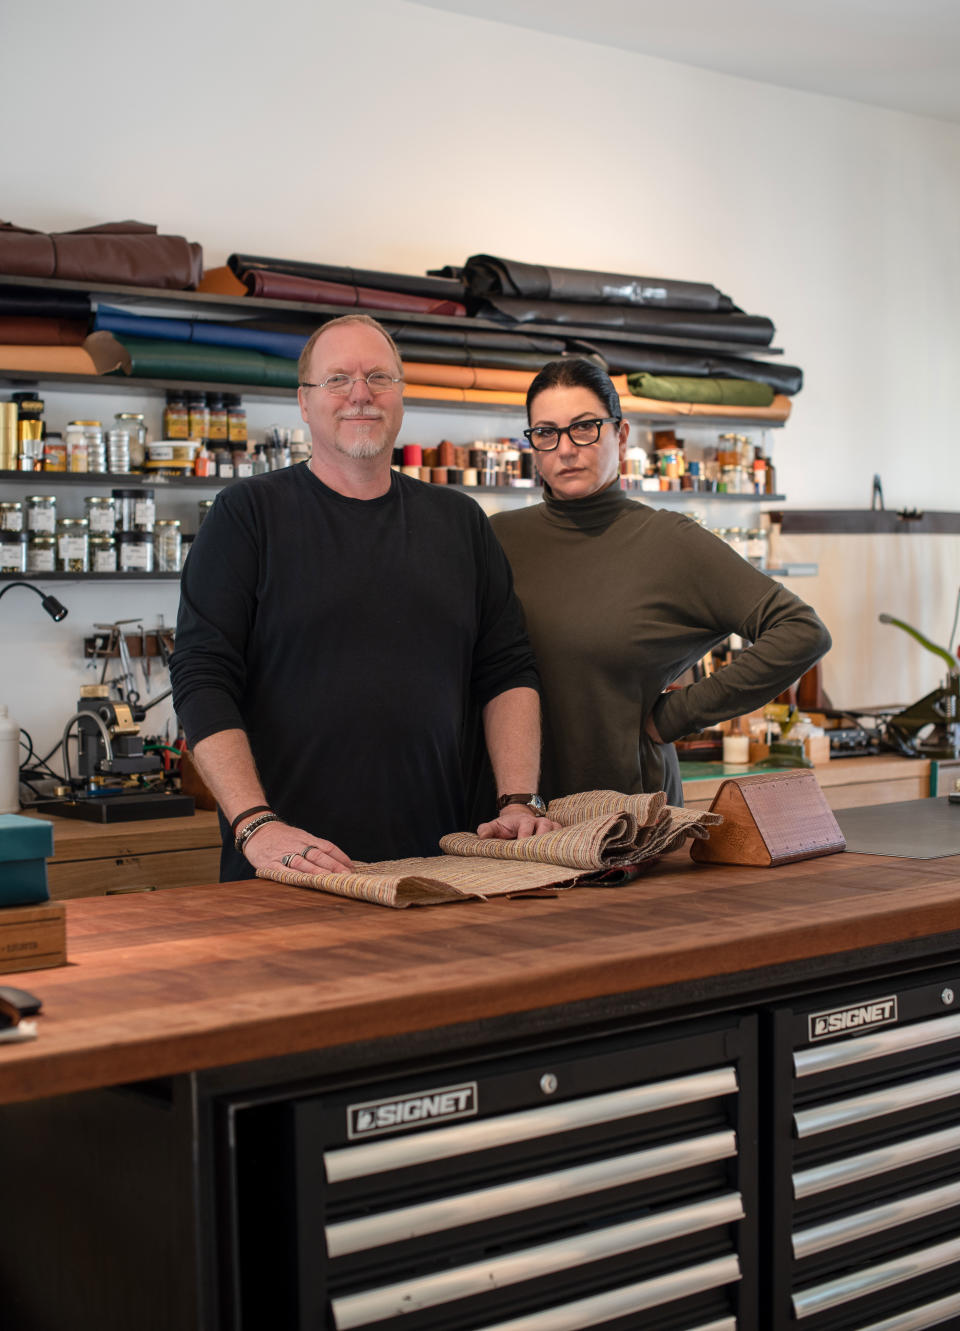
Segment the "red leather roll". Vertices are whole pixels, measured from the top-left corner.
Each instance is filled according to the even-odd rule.
[[[87,321],[40,317],[36,316],[8,317],[0,316],[0,344],[20,344],[40,346],[81,346],[87,334]]]
[[[291,300],[378,310],[463,316],[467,313],[463,305],[452,301],[298,277],[261,269],[250,269],[243,273],[243,281],[251,295],[272,299]]]

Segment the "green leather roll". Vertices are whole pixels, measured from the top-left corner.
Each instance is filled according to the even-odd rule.
[[[130,361],[129,374],[136,377],[224,382],[270,387],[297,387],[297,361],[245,349],[113,335],[122,345]]]
[[[770,385],[738,379],[704,378],[653,375],[648,373],[636,373],[627,375],[628,387],[635,396],[667,401],[761,407],[771,406],[775,393]]]

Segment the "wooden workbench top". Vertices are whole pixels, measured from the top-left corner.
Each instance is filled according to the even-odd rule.
[[[45,1002],[37,1041],[0,1047],[0,1101],[13,1101],[373,1039],[807,960],[866,947],[934,937],[960,929],[960,856],[924,861],[846,854],[770,869],[694,865],[683,850],[655,865],[643,879],[623,888],[579,888],[552,898],[503,899],[397,911],[261,881],[67,902],[68,966],[9,977]]]

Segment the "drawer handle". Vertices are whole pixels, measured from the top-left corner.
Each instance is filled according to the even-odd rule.
[[[741,1220],[745,1214],[740,1194],[731,1193],[605,1228],[524,1249],[501,1256],[333,1299],[331,1303],[336,1331],[348,1331],[377,1321],[471,1297],[646,1247]]]
[[[479,1331],[575,1331],[639,1312],[740,1280],[741,1276],[738,1259],[731,1256],[570,1303],[484,1327]],[[736,1319],[729,1315],[695,1327],[690,1331],[737,1331]]]
[[[960,1313],[960,1294],[954,1294],[874,1323],[860,1329],[860,1331],[927,1331],[934,1328],[942,1329],[949,1315]]]
[[[150,892],[158,890],[156,885],[129,885],[131,886],[113,887],[104,889],[104,895],[119,895],[143,892]]]
[[[731,1130],[606,1159],[521,1180],[329,1225],[326,1230],[328,1256],[333,1258],[387,1244],[411,1239],[483,1220],[574,1198],[736,1156],[736,1136]]]
[[[329,1150],[324,1153],[327,1180],[335,1183],[554,1134],[690,1104],[734,1093],[739,1089],[733,1067],[716,1070],[541,1107],[407,1136]]]
[[[828,1103],[806,1110],[797,1111],[794,1116],[797,1135],[802,1138],[940,1100],[960,1093],[960,1070],[950,1073],[884,1088],[862,1095]]]
[[[795,1232],[792,1238],[794,1256],[797,1261],[830,1248],[874,1235],[934,1213],[960,1205],[960,1183],[952,1183],[941,1187],[903,1197],[889,1203],[857,1212]]]
[[[799,1199],[851,1183],[868,1179],[880,1174],[960,1149],[960,1126],[905,1140],[875,1150],[844,1158],[798,1172],[793,1176],[794,1196]]]
[[[851,1272],[839,1278],[797,1292],[792,1299],[796,1319],[801,1319],[865,1296],[874,1294],[960,1260],[960,1240],[952,1240],[926,1249],[916,1250],[875,1266]]]
[[[794,1064],[797,1077],[802,1077],[842,1068],[861,1062],[919,1048],[960,1037],[960,1013],[827,1045],[807,1048],[794,1053]]]

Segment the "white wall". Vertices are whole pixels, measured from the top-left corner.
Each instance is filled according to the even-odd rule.
[[[951,389],[960,355],[959,126],[788,90],[392,0],[358,0],[346,7],[300,0],[148,6],[39,0],[33,6],[6,7],[0,30],[5,72],[0,84],[3,215],[24,225],[53,230],[132,215],[203,243],[208,266],[238,250],[416,272],[481,251],[523,259],[715,282],[749,311],[773,316],[786,360],[803,366],[808,383],[776,448],[780,484],[796,507],[867,506],[873,472],[880,471],[890,507],[960,508]],[[72,706],[74,683],[52,702],[28,685],[24,641],[36,628],[30,595],[17,593],[0,606],[3,653],[0,687],[24,725],[58,730]],[[70,589],[79,609],[56,633],[104,614],[91,589]],[[483,425],[461,424],[461,439],[483,433]],[[424,436],[431,423],[415,421],[406,437]]]

